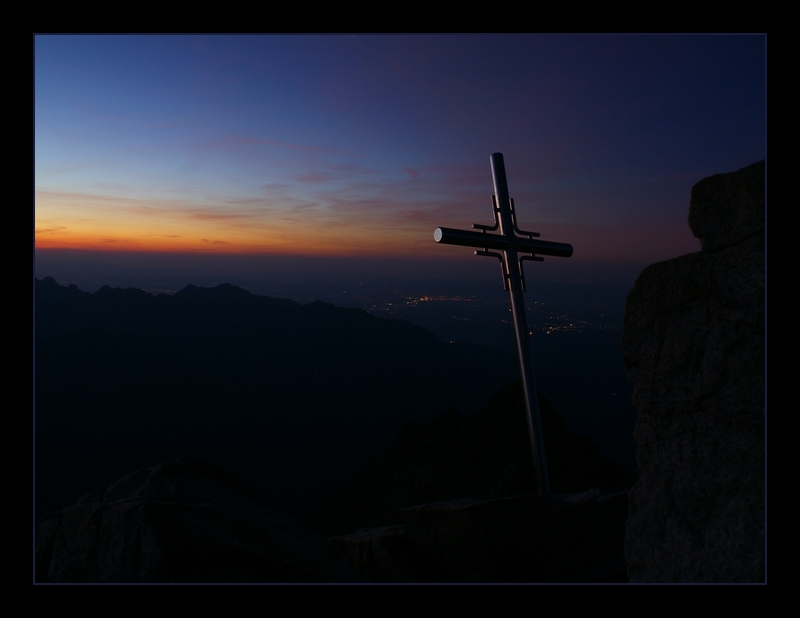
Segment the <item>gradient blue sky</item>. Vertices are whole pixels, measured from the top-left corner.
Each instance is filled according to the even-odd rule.
[[[686,224],[691,186],[705,176],[736,170],[766,156],[765,35],[240,35],[232,36],[35,36],[35,234],[38,264],[45,264],[47,250],[89,250],[101,261],[105,252],[277,256],[342,256],[403,260],[416,255],[432,265],[452,259],[474,259],[469,249],[435,245],[432,231],[438,226],[468,228],[472,222],[491,223],[489,154],[504,152],[511,196],[515,198],[521,227],[541,232],[543,239],[573,243],[575,255],[557,269],[569,278],[569,269],[635,268],[700,249]]]

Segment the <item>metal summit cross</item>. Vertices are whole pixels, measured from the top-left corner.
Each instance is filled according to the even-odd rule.
[[[475,255],[495,257],[500,260],[504,287],[509,293],[519,358],[538,493],[545,496],[550,495],[549,481],[541,425],[539,405],[528,340],[528,330],[523,295],[525,288],[522,260],[543,261],[542,255],[562,257],[570,257],[574,251],[571,244],[534,240],[538,233],[518,230],[513,200],[509,198],[503,155],[495,152],[490,157],[494,185],[493,208],[495,222],[493,226],[473,224],[473,228],[481,231],[466,231],[448,228],[436,228],[434,238],[437,243],[476,247]],[[500,234],[487,234],[499,228]]]

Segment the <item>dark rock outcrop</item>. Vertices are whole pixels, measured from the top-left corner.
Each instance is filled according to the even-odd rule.
[[[403,524],[361,530],[333,539],[353,567],[367,581],[446,582],[620,582],[626,579],[622,547],[626,506],[626,491],[603,495],[596,489],[576,494],[548,498],[525,495],[486,500],[462,499],[414,506],[402,510]]]
[[[259,495],[237,479],[201,460],[184,458],[135,472],[100,490],[83,497],[78,503],[38,521],[36,537],[36,579],[37,583],[54,582],[328,582],[357,581],[357,576],[331,553],[331,548],[325,540],[276,514]]]
[[[358,477],[350,479],[329,495],[310,524],[333,535],[362,528],[391,525],[403,521],[402,510],[414,505],[457,500],[465,497],[484,500],[534,493],[536,489],[521,381],[516,380],[497,393],[485,408],[463,418],[453,407],[436,419],[425,423],[409,422],[398,432],[398,445],[381,459],[373,461]],[[564,421],[540,392],[539,403],[552,492],[558,494],[576,493],[595,487],[604,492],[614,492],[630,488],[632,481],[626,469],[604,457],[590,439],[567,428]]]
[[[625,547],[630,580],[642,582],[758,582],[764,580],[765,534],[765,462],[764,455],[765,399],[765,292],[764,183],[765,165],[762,161],[738,171],[706,178],[693,186],[689,220],[692,231],[701,241],[702,251],[652,265],[643,271],[628,296],[624,318],[623,353],[628,378],[635,384],[633,400],[639,414],[635,431],[639,477],[631,492]]]
[[[761,161],[733,173],[716,175],[703,179],[692,187],[690,207],[688,222],[694,236],[700,239],[702,252],[711,252],[734,246],[752,237],[763,235],[764,230],[765,198],[765,162]]]
[[[521,383],[516,380],[491,399],[489,406],[465,418],[452,409],[428,424],[409,423],[400,431],[398,447],[361,482],[350,482],[350,491],[342,490],[320,510],[328,521],[318,520],[317,527],[336,525],[334,541],[355,570],[368,582],[627,582],[623,549],[629,480],[625,470],[604,458],[590,440],[569,430],[541,393],[539,400],[552,489],[557,495],[551,498],[529,495],[535,488]]]

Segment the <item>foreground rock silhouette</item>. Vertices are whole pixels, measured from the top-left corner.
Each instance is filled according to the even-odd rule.
[[[100,490],[83,497],[78,503],[49,516],[38,523],[36,538],[36,579],[37,583],[62,582],[345,582],[359,579],[333,553],[325,539],[294,523],[289,522],[272,510],[262,497],[239,480],[199,459],[182,458],[175,461],[137,471]]]
[[[532,495],[535,484],[520,381],[516,381],[494,395],[487,407],[463,419],[452,409],[428,425],[410,423],[401,430],[398,448],[382,465],[374,465],[371,476],[355,491],[336,494],[341,504],[330,503],[325,511],[329,520],[348,506],[349,517],[337,525],[348,533],[337,535],[332,539],[351,565],[367,582],[625,582],[627,578],[623,551],[629,477],[622,467],[604,458],[590,440],[568,429],[540,392],[542,423],[550,470],[551,487],[558,495],[548,498]]]
[[[705,178],[692,188],[689,223],[694,235],[700,239],[702,251],[652,265],[642,272],[626,301],[623,337],[623,354],[628,377],[635,385],[633,401],[639,413],[635,431],[639,477],[631,492],[625,551],[631,582],[762,582],[765,576],[765,463],[764,442],[765,412],[765,255],[764,251],[765,163],[761,161],[735,172]]]
[[[402,524],[364,529],[332,539],[357,572],[367,581],[418,582],[569,582],[622,582],[626,580],[622,552],[627,496],[625,491],[608,494],[593,489],[585,492],[547,498],[536,495],[522,495],[484,500],[464,499],[418,505],[402,509]]]
[[[516,582],[626,582],[623,546],[627,508],[626,470],[604,458],[589,440],[568,429],[546,400],[540,396],[547,445],[551,453],[553,487],[562,494],[549,500],[524,493],[534,487],[520,383],[514,382],[495,395],[487,407],[464,419],[452,408],[430,424],[409,423],[401,430],[398,447],[382,466],[369,466],[365,478],[341,479],[350,490],[335,491],[333,498],[313,507],[310,526],[278,514],[259,492],[203,460],[187,458],[140,470],[80,499],[77,504],[39,519],[36,534],[36,582]],[[580,491],[597,483],[600,488]]]

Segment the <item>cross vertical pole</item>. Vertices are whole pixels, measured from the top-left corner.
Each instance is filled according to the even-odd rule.
[[[528,337],[529,333],[524,302],[519,258],[515,244],[511,244],[503,253],[504,268],[508,279],[508,289],[515,332],[519,359],[529,435],[533,458],[537,489],[540,495],[550,495],[549,478],[543,439],[537,389],[533,370]],[[503,156],[501,153],[494,153],[490,157],[496,203],[499,211],[498,221],[501,235],[513,237],[515,227],[511,214],[510,201]]]
[[[493,153],[490,158],[495,193],[493,211],[495,222],[493,226],[473,224],[480,232],[439,227],[434,232],[434,240],[438,243],[473,247],[481,249],[475,251],[475,255],[495,257],[501,261],[504,287],[509,293],[526,407],[528,426],[538,494],[546,496],[550,495],[549,479],[546,461],[537,391],[531,359],[528,337],[529,333],[523,296],[524,288],[524,274],[521,267],[521,260],[542,261],[542,255],[561,257],[570,257],[573,252],[572,245],[565,243],[537,240],[539,233],[522,231],[517,226],[514,205],[509,195],[502,153]],[[500,234],[486,233],[499,229]]]

